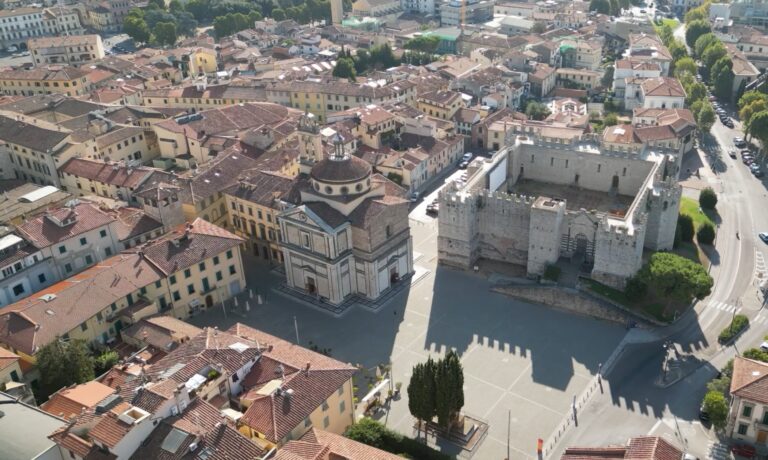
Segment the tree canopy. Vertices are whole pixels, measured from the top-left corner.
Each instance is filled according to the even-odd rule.
[[[702,265],[672,253],[664,252],[657,252],[652,255],[649,262],[640,270],[640,277],[647,285],[651,286],[667,298],[688,302],[693,298],[702,299],[710,294],[713,283],[713,279]]]
[[[405,43],[404,48],[410,50],[418,51],[431,54],[435,54],[436,53],[441,40],[438,36],[432,35],[422,35],[411,39]]]
[[[529,101],[526,106],[525,113],[528,117],[534,120],[542,120],[546,118],[551,113],[547,106],[541,103],[534,101]]]
[[[718,38],[714,34],[710,32],[702,35],[698,37],[692,48],[694,55],[701,57],[707,48],[715,43],[719,42]]]
[[[409,410],[413,416],[420,420],[431,420],[436,416],[438,420],[438,424],[445,429],[450,429],[454,424],[464,404],[463,383],[463,369],[456,351],[450,350],[445,357],[435,362],[431,358],[426,362],[414,366],[407,390],[409,399]]]
[[[720,58],[726,56],[727,52],[725,46],[719,41],[715,42],[706,48],[701,56],[701,61],[707,68],[711,68]]]
[[[685,73],[692,75],[696,75],[698,71],[695,61],[690,57],[686,56],[679,59],[674,62],[674,77],[678,78]]]
[[[605,71],[601,79],[601,85],[606,88],[612,88],[614,79],[615,69],[613,65],[610,65],[605,68]]]
[[[94,378],[94,364],[86,342],[82,340],[70,340],[66,342],[58,339],[41,348],[36,355],[37,365],[40,372],[40,387],[43,394],[37,396],[47,396],[66,386],[88,382]]]
[[[704,20],[696,20],[687,24],[686,29],[686,43],[692,48],[695,44],[697,39],[703,35],[711,32],[711,27],[708,21]]]
[[[732,71],[733,64],[731,59],[727,56],[721,58],[714,64],[710,70],[710,82],[714,88],[714,94],[719,98],[723,100],[731,100],[733,95],[733,85],[734,75]]]
[[[352,58],[345,57],[338,59],[336,65],[333,70],[333,76],[341,78],[345,78],[351,81],[356,81],[356,74],[354,62]]]
[[[705,132],[709,132],[714,124],[716,119],[716,115],[714,109],[709,101],[703,100],[702,102],[701,109],[697,113],[696,119],[698,127],[701,131]]]
[[[594,11],[600,14],[604,14],[606,15],[610,14],[611,10],[611,6],[609,0],[591,0],[589,6],[589,11]]]
[[[707,413],[713,426],[719,429],[725,428],[728,414],[728,403],[722,393],[715,391],[710,391],[704,396],[703,408]]]

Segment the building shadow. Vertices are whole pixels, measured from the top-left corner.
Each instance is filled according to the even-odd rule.
[[[622,325],[556,310],[546,306],[526,303],[489,291],[490,285],[486,277],[439,266],[436,271],[431,314],[424,347],[438,352],[453,348],[462,354],[476,347],[490,348],[499,352],[498,361],[488,362],[486,366],[504,366],[506,361],[513,357],[520,357],[530,360],[530,371],[533,382],[554,389],[565,390],[575,376],[574,363],[580,363],[594,375],[602,362],[608,357],[625,332]]]

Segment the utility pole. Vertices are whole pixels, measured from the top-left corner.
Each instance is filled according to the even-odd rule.
[[[294,325],[296,337],[296,341],[297,345],[300,345],[299,334],[298,330],[297,319],[295,315],[294,317]]]
[[[509,409],[508,412],[508,420],[507,441],[507,460],[511,460],[510,453],[510,442],[511,422],[511,409]]]

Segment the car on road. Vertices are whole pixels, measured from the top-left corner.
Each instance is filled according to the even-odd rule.
[[[708,413],[705,409],[703,405],[702,405],[699,410],[698,416],[702,423],[706,424],[710,422],[710,417]]]
[[[758,233],[758,237],[765,243],[768,244],[768,232],[762,232]]]
[[[765,341],[761,343],[759,347],[762,351],[768,352],[768,341]]]
[[[468,167],[469,163],[468,161],[462,161],[458,164],[458,168],[461,169],[465,169]]]
[[[733,122],[730,118],[726,118],[726,119],[722,121],[723,125],[727,127],[732,129],[735,126]]]
[[[735,159],[737,158],[736,151],[733,149],[729,149],[728,152],[729,157]]]
[[[464,153],[461,159],[463,161],[464,161],[468,162],[472,160],[473,156],[474,155],[470,152],[466,152],[468,153]]]
[[[739,137],[734,137],[733,140],[733,142],[736,147],[743,148],[747,146],[747,144],[743,138]]]
[[[754,164],[754,158],[750,155],[742,155],[742,162],[746,165],[751,165],[753,162]]]
[[[757,178],[761,178],[764,176],[764,172],[760,169],[755,169],[757,170],[752,170],[753,175]]]

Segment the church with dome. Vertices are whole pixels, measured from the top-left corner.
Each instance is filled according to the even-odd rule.
[[[409,202],[403,189],[382,175],[374,172],[370,164],[352,154],[355,148],[354,141],[348,142],[338,132],[328,141],[321,135],[319,126],[311,114],[305,114],[299,124],[300,168],[305,179],[299,191],[301,205],[285,209],[280,215],[281,247],[288,286],[334,305],[341,304],[354,295],[369,300],[375,300],[397,284],[406,280],[413,271],[413,254],[408,215]]]

